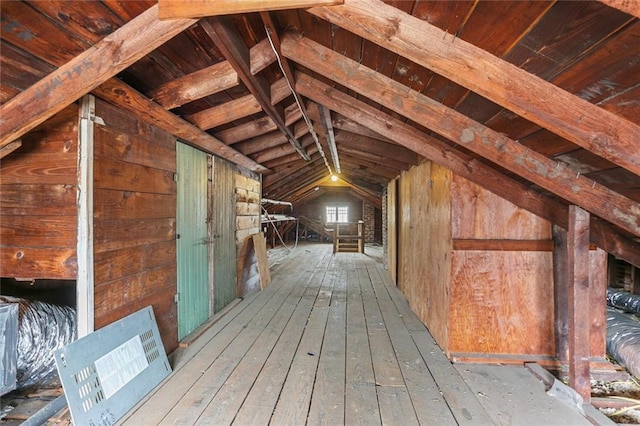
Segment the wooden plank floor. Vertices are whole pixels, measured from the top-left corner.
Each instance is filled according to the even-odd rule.
[[[332,246],[327,244],[301,245],[272,269],[272,282],[266,289],[247,298],[213,325],[189,347],[179,349],[171,356],[174,373],[160,386],[124,418],[123,423],[130,425],[208,424],[213,425],[377,425],[410,425],[501,424],[501,408],[486,409],[486,403],[465,382],[462,376],[448,361],[427,330],[409,309],[404,298],[390,283],[386,272],[381,265],[381,249],[367,246],[366,254],[350,253],[332,254]]]

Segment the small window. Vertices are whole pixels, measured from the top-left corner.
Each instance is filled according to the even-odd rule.
[[[337,222],[344,223],[348,222],[348,206],[326,206],[326,223],[332,223]]]

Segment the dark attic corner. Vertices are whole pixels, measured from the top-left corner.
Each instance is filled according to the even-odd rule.
[[[640,2],[629,0],[572,1],[180,0],[15,1],[0,3],[0,425],[34,424],[312,424],[640,424],[640,58]]]

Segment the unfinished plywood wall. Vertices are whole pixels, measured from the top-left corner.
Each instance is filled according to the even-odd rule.
[[[254,173],[239,167],[235,178],[236,206],[236,230],[237,272],[237,291],[238,297],[242,297],[251,292],[260,288],[260,283],[257,265],[257,259],[251,236],[260,232],[260,206],[261,186],[260,177]]]
[[[398,216],[400,221],[398,229],[398,285],[405,295],[412,309],[429,328],[437,342],[447,342],[448,336],[447,320],[449,295],[447,287],[442,284],[450,281],[451,241],[449,185],[452,172],[428,161],[404,173],[400,178],[398,192]]]
[[[138,120],[129,113],[98,100],[96,104],[96,116],[101,118],[105,125],[94,124],[94,247],[95,269],[95,327],[99,328],[152,304],[166,351],[170,351],[177,347],[177,313],[175,301],[177,275],[175,234],[176,224],[176,183],[173,178],[176,168],[176,140],[172,135]]]
[[[2,276],[23,279],[60,279],[75,280],[77,275],[77,218],[78,106],[73,104],[23,137],[21,147],[2,159],[2,169],[0,175],[0,270]]]
[[[393,203],[395,183],[390,184],[388,191],[389,212],[397,208],[398,231],[397,284],[405,295],[412,309],[428,327],[437,342],[453,360],[477,362],[518,362],[533,360],[548,364],[556,361],[552,241],[550,223],[526,211],[438,165],[426,162],[402,174],[397,183],[397,204]],[[606,290],[606,256],[603,252],[592,250],[591,276],[592,355],[596,361],[604,357],[604,294]]]
[[[478,354],[515,354],[545,357],[554,354],[554,325],[553,284],[551,224],[455,174],[451,183],[452,225],[453,251],[452,257],[451,310],[449,351],[453,357],[463,358],[474,357]]]

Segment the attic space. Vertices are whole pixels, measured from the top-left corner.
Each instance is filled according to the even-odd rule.
[[[566,382],[589,407],[593,381],[634,374],[635,359],[612,362],[607,333],[613,289],[632,301],[640,288],[640,1],[265,0],[260,2],[225,0],[103,0],[95,1],[0,1],[0,296],[18,297],[73,308],[72,328],[81,339],[151,305],[165,352],[176,355],[199,343],[211,326],[270,296],[271,274],[277,288],[289,289],[286,277],[304,280],[319,272],[344,282],[346,293],[367,284],[378,308],[390,315],[404,315],[403,302],[417,321],[398,331],[428,336],[449,365],[466,366],[506,365],[550,372]],[[318,289],[314,296],[319,310],[343,299],[337,286],[336,299]],[[392,333],[395,316],[381,320]],[[365,326],[375,328],[374,318],[363,318]],[[473,377],[458,373],[469,387]],[[415,336],[411,345],[427,342]]]

